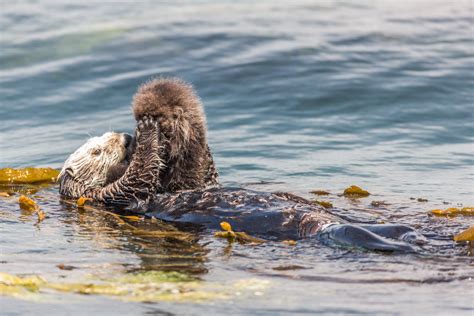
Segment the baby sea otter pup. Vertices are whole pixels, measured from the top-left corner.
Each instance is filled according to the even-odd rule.
[[[195,225],[201,228],[218,229],[221,221],[228,221],[236,231],[241,231],[267,239],[281,240],[313,237],[327,243],[385,251],[415,251],[408,242],[417,242],[424,239],[411,228],[401,225],[356,225],[347,223],[342,219],[305,199],[289,193],[267,193],[242,189],[222,188],[218,186],[218,176],[207,141],[205,115],[200,101],[189,84],[177,79],[160,79],[150,81],[139,88],[133,99],[132,109],[137,123],[134,138],[125,134],[107,133],[100,137],[92,138],[77,150],[66,160],[59,178],[61,195],[73,198],[88,197],[99,203],[118,205],[165,221]]]

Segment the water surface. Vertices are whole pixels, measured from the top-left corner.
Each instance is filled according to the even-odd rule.
[[[474,74],[472,4],[468,1],[385,1],[355,4],[349,1],[319,2],[302,1],[165,3],[147,2],[90,2],[70,4],[44,1],[0,4],[0,20],[0,167],[50,166],[60,168],[64,160],[91,135],[99,135],[109,130],[132,132],[135,126],[130,111],[130,101],[138,85],[155,76],[178,76],[192,83],[203,101],[208,119],[209,141],[224,185],[234,185],[269,191],[286,190],[308,197],[312,189],[326,189],[334,194],[325,199],[346,210],[341,214],[360,221],[398,222],[415,226],[431,240],[421,255],[385,255],[340,249],[331,249],[310,241],[291,247],[277,243],[254,247],[235,245],[230,251],[225,242],[205,234],[197,241],[198,251],[190,250],[184,263],[174,257],[187,251],[183,247],[132,237],[105,215],[87,215],[60,203],[55,186],[37,192],[35,196],[48,217],[37,226],[34,218],[20,212],[14,198],[0,200],[2,271],[14,274],[33,273],[52,279],[74,281],[90,273],[158,269],[186,271],[208,282],[229,282],[251,278],[270,282],[267,287],[252,294],[218,302],[192,303],[127,303],[105,296],[84,296],[76,294],[53,294],[42,303],[2,296],[2,310],[12,314],[37,312],[56,314],[71,313],[195,314],[228,312],[234,314],[368,314],[387,315],[410,314],[472,314],[472,260],[466,246],[453,244],[451,236],[474,223],[470,218],[443,219],[426,216],[428,209],[474,204],[473,127]],[[354,183],[374,193],[371,197],[354,202],[335,195]],[[390,203],[387,207],[370,207],[371,200],[384,200]],[[80,267],[72,271],[58,270],[57,263]],[[280,270],[287,265],[297,265],[305,269]],[[412,198],[424,197],[429,202],[418,202]]]

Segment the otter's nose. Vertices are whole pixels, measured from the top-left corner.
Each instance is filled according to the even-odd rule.
[[[124,147],[126,148],[131,144],[132,140],[132,136],[131,136],[128,134],[124,133],[122,134],[124,142]]]

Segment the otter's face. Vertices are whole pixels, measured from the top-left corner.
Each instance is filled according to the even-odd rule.
[[[131,144],[132,137],[126,134],[113,133],[109,132],[99,137],[90,138],[87,142],[80,147],[66,160],[59,176],[60,178],[67,174],[75,180],[81,183],[88,188],[95,187],[101,187],[106,184],[107,174],[110,169],[120,164],[124,164],[127,156],[127,147]]]

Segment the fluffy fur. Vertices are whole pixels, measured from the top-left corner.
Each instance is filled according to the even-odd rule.
[[[65,163],[59,178],[61,195],[73,198],[85,197],[108,204],[120,204],[140,209],[154,197],[160,186],[158,179],[162,165],[160,157],[159,124],[154,118],[144,117],[138,121],[133,144],[130,143],[130,136],[127,137],[123,134],[107,133],[100,137],[96,137],[91,139],[72,154]],[[128,163],[130,156],[130,150],[133,146],[132,160]],[[117,139],[121,140],[120,146]]]
[[[217,172],[207,142],[205,117],[202,105],[192,86],[179,79],[155,79],[142,85],[134,96],[132,108],[135,118],[139,120],[146,115],[158,120],[161,134],[161,144],[164,148],[160,156],[165,166],[160,175],[160,182],[162,190],[166,192],[172,192],[180,190],[203,188],[210,185],[217,184]]]
[[[93,137],[71,154],[64,164],[59,176],[60,180],[67,175],[76,179],[81,183],[84,189],[104,186],[106,182],[108,172],[113,167],[120,164],[126,157],[127,151],[127,138],[124,134],[112,133],[106,133],[100,137]]]
[[[60,176],[60,191],[62,195],[73,197],[88,196],[98,201],[124,204],[128,201],[133,204],[139,204],[143,201],[148,201],[155,193],[172,192],[190,189],[200,189],[217,184],[218,177],[211,153],[207,144],[205,116],[201,102],[189,84],[177,79],[160,79],[148,82],[140,87],[134,97],[132,107],[137,123],[137,129],[133,140],[117,133],[107,133],[100,137],[92,138],[72,154],[66,162]]]
[[[406,234],[414,233],[413,229],[404,226],[374,225],[359,226],[347,224],[332,224],[343,220],[329,213],[324,209],[302,198],[286,193],[268,193],[216,188],[200,190],[217,183],[217,173],[207,144],[204,112],[200,102],[190,85],[176,79],[160,79],[151,81],[140,87],[133,100],[133,110],[137,123],[134,140],[126,150],[128,142],[121,134],[108,133],[101,137],[90,140],[69,157],[60,176],[60,191],[62,195],[76,198],[84,196],[105,204],[119,204],[140,212],[148,211],[151,215],[162,220],[197,224],[217,229],[223,220],[231,220],[236,230],[281,239],[296,239],[317,235],[328,242],[383,251],[413,251],[412,247],[404,242],[390,241],[384,237],[402,240]],[[129,164],[127,156],[131,157]]]

